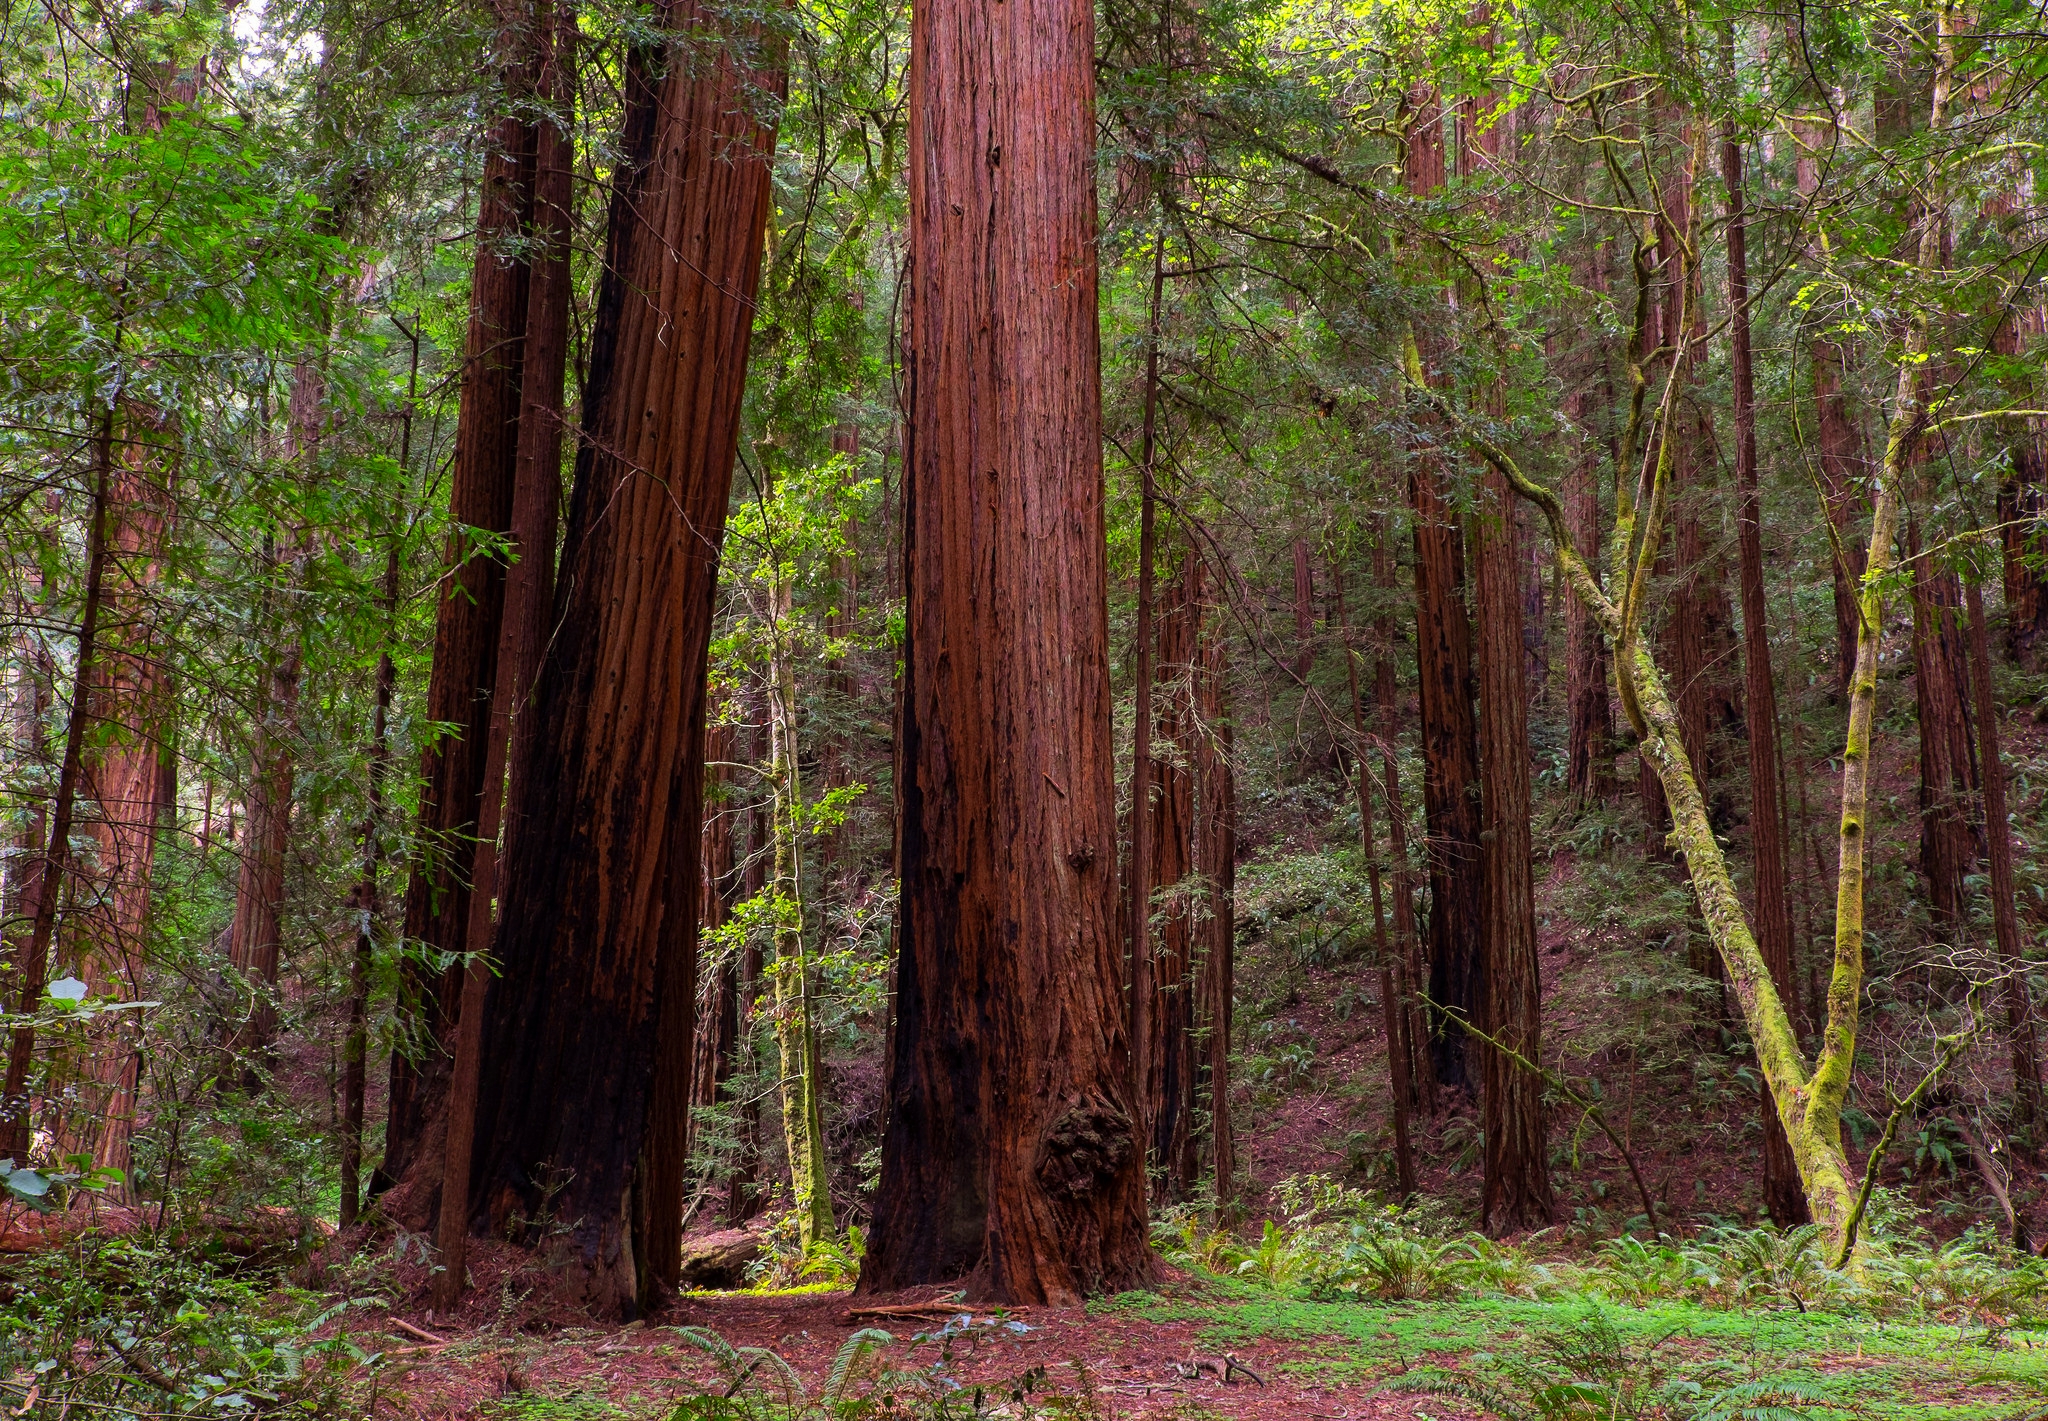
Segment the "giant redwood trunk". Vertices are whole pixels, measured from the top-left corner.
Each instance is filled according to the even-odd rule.
[[[1062,1304],[1143,1284],[1157,1275],[1146,1237],[1144,1150],[1131,1093],[1115,925],[1117,840],[1108,662],[1094,196],[1093,7],[1085,0],[934,1],[913,12],[909,220],[912,258],[906,343],[911,421],[904,471],[906,620],[900,786],[901,904],[888,1124],[862,1291],[969,1277],[970,1298]]]
[[[519,798],[510,826],[495,952],[501,972],[485,1002],[472,1218],[497,1233],[516,1217],[570,1220],[563,1281],[601,1312],[632,1316],[679,1263],[657,1251],[680,1218],[696,957],[705,667],[769,197],[772,131],[757,108],[780,76],[702,32],[715,18],[681,3],[663,14],[673,38],[632,52],[625,73],[626,107],[585,394],[585,415],[550,641],[511,767]]]
[[[1466,606],[1463,524],[1449,493],[1447,472],[1432,447],[1415,450],[1408,483],[1413,523],[1417,653],[1431,908],[1427,927],[1430,1000],[1465,1020],[1477,1020],[1481,944],[1485,921],[1479,763],[1471,628]],[[1410,195],[1425,197],[1442,186],[1446,169],[1439,98],[1426,87],[1409,96],[1403,175]],[[1463,1029],[1440,1017],[1432,1026],[1435,1078],[1444,1085],[1474,1090],[1478,1084],[1469,1070]],[[1439,352],[1425,345],[1422,354],[1432,365]]]
[[[529,220],[537,133],[522,117],[501,115],[489,131],[479,193],[478,226],[449,499],[450,525],[424,716],[432,724],[454,727],[423,750],[415,853],[404,901],[404,937],[436,952],[461,953],[467,930],[478,796],[483,782],[506,572],[504,561],[478,551],[473,541],[481,532],[503,538],[511,525],[530,275],[520,247]],[[438,1127],[461,988],[460,967],[430,975],[408,964],[401,987],[400,1013],[411,1029],[391,1060],[386,1151],[374,1188],[405,1178],[420,1155],[440,1153],[427,1133]],[[522,87],[520,65],[508,72],[511,87]],[[516,36],[510,23],[500,29],[506,43]]]
[[[1542,1079],[1530,1066],[1541,1062],[1541,993],[1533,893],[1528,696],[1522,638],[1521,559],[1512,492],[1499,473],[1485,480],[1493,502],[1475,517],[1481,763],[1483,776],[1485,925],[1479,1020],[1500,1048],[1481,1044],[1484,1147],[1482,1226],[1497,1233],[1549,1224],[1553,1212]]]
[[[1800,1016],[1787,879],[1775,685],[1768,630],[1763,561],[1746,246],[1745,195],[1742,146],[1731,124],[1724,132],[1721,159],[1730,212],[1726,238],[1730,313],[1730,355],[1735,444],[1740,585],[1751,798],[1755,933],[1775,986],[1794,1020]],[[1771,1220],[1783,1228],[1811,1221],[1792,1150],[1769,1090],[1762,1092],[1764,1198]]]

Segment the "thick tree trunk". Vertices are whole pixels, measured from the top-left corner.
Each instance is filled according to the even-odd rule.
[[[1995,935],[2004,983],[2017,1123],[2033,1133],[2044,1120],[2039,1047],[2017,913],[2016,890],[2005,773],[2001,755],[1999,714],[1992,678],[1989,638],[1979,585],[1973,579],[1964,589],[1968,608],[1972,691],[1977,721],[1990,884]]]
[[[780,88],[779,70],[747,71],[719,38],[691,35],[716,18],[680,3],[663,17],[674,38],[632,52],[625,72],[625,121],[594,329],[575,484],[550,638],[512,766],[520,800],[510,822],[496,951],[502,973],[486,996],[472,1214],[496,1233],[515,1215],[537,1216],[544,1198],[570,1227],[563,1284],[603,1312],[631,1316],[680,1265],[656,1247],[680,1219],[695,975],[705,667],[766,219],[773,134],[757,110],[760,91]]]
[[[464,1288],[469,1188],[483,1057],[483,1006],[490,975],[494,904],[499,901],[499,835],[525,831],[515,823],[524,788],[518,779],[507,789],[507,766],[531,764],[526,751],[535,737],[533,717],[522,713],[546,648],[561,477],[561,432],[571,290],[570,259],[574,18],[566,4],[537,5],[533,23],[553,32],[535,42],[543,54],[539,91],[561,116],[540,124],[535,138],[533,250],[523,347],[512,513],[483,777],[479,789],[465,942],[469,960],[464,972],[444,1135],[437,1241],[444,1270],[435,1278],[436,1307],[451,1308]]]
[[[1776,689],[1769,639],[1762,548],[1762,511],[1758,483],[1754,389],[1746,250],[1745,188],[1741,142],[1732,124],[1724,129],[1721,157],[1723,180],[1728,197],[1727,256],[1741,602],[1751,798],[1755,930],[1757,941],[1787,1011],[1797,1020],[1800,1012],[1786,871]],[[1772,1221],[1782,1228],[1807,1223],[1809,1216],[1792,1149],[1767,1088],[1762,1097],[1764,1200]]]
[[[506,536],[511,527],[530,270],[520,251],[531,217],[537,130],[522,118],[506,113],[491,126],[480,186],[471,292],[449,499],[450,534],[424,713],[426,721],[456,728],[424,749],[415,853],[404,904],[404,937],[436,952],[461,953],[466,942],[478,795],[483,784],[506,572],[504,561],[474,549],[475,535]],[[408,1027],[391,1059],[386,1154],[372,1189],[382,1189],[407,1176],[422,1157],[440,1157],[442,1117],[463,974],[458,964],[433,977],[411,964],[403,973],[399,1010]],[[518,8],[506,3],[500,39],[513,52],[523,47]],[[505,76],[509,88],[520,91],[530,79],[515,62]]]
[[[906,342],[912,419],[904,478],[907,645],[904,657],[900,851],[902,888],[890,1100],[874,1226],[860,1287],[869,1292],[971,1275],[970,1299],[1063,1304],[1140,1285],[1157,1276],[1147,1239],[1143,1142],[1132,1092],[1114,932],[1116,837],[1108,664],[1097,313],[1092,6],[1077,0],[1015,0],[996,6],[937,0],[913,13],[909,218],[913,257]]]
[[[1492,503],[1477,515],[1474,526],[1485,854],[1485,933],[1479,1020],[1489,1036],[1533,1063],[1541,1062],[1541,989],[1533,895],[1529,731],[1520,599],[1522,567],[1512,491],[1497,472],[1485,480]],[[1481,1214],[1483,1227],[1496,1234],[1549,1224],[1554,1208],[1549,1175],[1543,1079],[1500,1049],[1481,1045],[1485,1172]]]
[[[94,996],[133,998],[140,988],[155,857],[165,811],[171,806],[170,685],[152,601],[172,509],[175,456],[171,429],[158,411],[130,402],[123,409],[124,436],[113,466],[108,498],[110,579],[105,591],[107,627],[87,712],[101,733],[84,753],[82,791],[93,807],[88,826],[95,842],[90,899],[79,950],[81,972]],[[79,1148],[91,1150],[96,1166],[128,1173],[140,1066],[134,1013],[102,1019],[89,1062],[91,1097],[69,1122]]]
[[[1152,809],[1155,766],[1152,745],[1155,648],[1156,558],[1156,458],[1159,330],[1164,274],[1164,235],[1155,232],[1140,458],[1141,494],[1138,582],[1134,632],[1135,698],[1129,870],[1126,885],[1128,902],[1122,906],[1129,945],[1129,1021],[1132,1085],[1141,1139],[1150,1142],[1161,1110],[1159,1048],[1159,979],[1151,937],[1149,899],[1154,877],[1152,868],[1154,820]]]
[[[74,686],[46,842],[40,846],[42,863],[34,896],[34,915],[27,941],[20,946],[16,962],[20,982],[16,1003],[17,1014],[26,1017],[40,1009],[57,912],[71,858],[70,840],[81,775],[90,690],[96,672],[105,572],[108,556],[108,504],[112,471],[115,414],[111,409],[102,414],[94,442],[93,488],[87,517],[86,582],[77,639]],[[4,1085],[0,1085],[0,1156],[26,1162],[32,1136],[31,1104],[26,1091],[34,1053],[34,1028],[23,1023],[12,1030]]]
[[[1196,861],[1206,883],[1206,912],[1199,931],[1203,944],[1201,1019],[1207,1032],[1207,1096],[1210,1112],[1210,1162],[1219,1211],[1227,1220],[1235,1209],[1237,1168],[1230,1090],[1230,1069],[1234,1000],[1236,810],[1232,736],[1226,697],[1225,642],[1205,603],[1202,608],[1196,671],[1196,720],[1194,751],[1198,806]],[[1189,557],[1199,558],[1199,551],[1191,547]]]
[[[1471,630],[1465,600],[1464,536],[1458,511],[1448,494],[1446,473],[1433,449],[1417,449],[1410,476],[1409,495],[1413,516],[1418,676],[1431,906],[1428,923],[1429,999],[1465,1020],[1477,1020],[1481,945],[1485,923],[1480,785]],[[1405,187],[1412,196],[1426,197],[1443,185],[1445,169],[1440,100],[1433,90],[1421,87],[1408,97],[1404,162]],[[1446,1017],[1431,1023],[1435,1077],[1440,1084],[1473,1092],[1479,1084],[1468,1064],[1467,1036]],[[1433,362],[1438,352],[1430,349],[1423,356]]]

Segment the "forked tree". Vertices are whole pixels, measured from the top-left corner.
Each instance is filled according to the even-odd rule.
[[[1837,1267],[1850,1262],[1865,1195],[1856,1185],[1842,1140],[1842,1115],[1853,1073],[1862,985],[1864,856],[1873,723],[1887,581],[1894,568],[1902,485],[1929,419],[1918,376],[1930,342],[1926,317],[1918,313],[1906,328],[1883,458],[1873,489],[1872,531],[1857,592],[1856,648],[1843,761],[1834,960],[1818,1054],[1809,1060],[1741,902],[1687,751],[1681,714],[1654,647],[1643,635],[1651,576],[1663,537],[1672,493],[1674,399],[1687,350],[1676,351],[1658,404],[1654,455],[1637,470],[1617,465],[1615,514],[1604,578],[1576,548],[1566,508],[1554,493],[1528,478],[1512,455],[1464,423],[1445,398],[1426,383],[1412,332],[1405,340],[1406,385],[1415,396],[1458,425],[1465,441],[1547,519],[1560,575],[1596,619],[1614,654],[1620,702],[1663,789],[1705,925],[1746,1025],[1795,1159],[1806,1202]],[[1951,10],[1938,10],[1938,52],[1932,89],[1930,130],[1943,128],[1956,65]],[[1932,193],[1923,193],[1915,219],[1915,270],[1923,280],[1935,270],[1943,248],[1942,206]],[[1632,426],[1642,420],[1644,376],[1633,360]],[[1697,227],[1680,245],[1684,262],[1697,266]],[[1704,155],[1703,132],[1695,131],[1691,163],[1696,174]]]
[[[622,159],[612,197],[573,493],[548,645],[512,751],[517,800],[507,818],[494,980],[485,1001],[470,1220],[500,1234],[512,1219],[568,1222],[564,1281],[598,1311],[630,1317],[678,1274],[696,958],[705,670],[769,199],[773,135],[762,100],[781,86],[779,46],[758,29],[728,31],[710,10],[680,2],[662,14],[666,33],[633,52],[626,70]]]
[[[901,904],[890,1102],[863,1292],[968,1276],[971,1299],[1061,1304],[1147,1282],[1157,1269],[1146,1239],[1144,1150],[1131,1089],[1116,936],[1116,845],[1099,384],[1092,5],[1085,0],[934,1],[913,11],[909,187],[912,255],[906,341],[911,424],[903,477],[907,624],[899,759]]]

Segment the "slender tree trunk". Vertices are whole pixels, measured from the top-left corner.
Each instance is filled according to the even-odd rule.
[[[545,48],[540,91],[561,113],[561,120],[540,123],[535,141],[533,234],[535,238],[524,334],[515,460],[514,494],[484,772],[478,795],[464,975],[444,1139],[437,1239],[444,1269],[436,1276],[436,1307],[450,1309],[462,1292],[484,1031],[484,1001],[490,977],[495,905],[499,902],[499,833],[522,833],[516,820],[524,786],[506,784],[508,767],[531,763],[521,752],[535,735],[531,716],[522,715],[546,646],[561,475],[561,434],[570,296],[570,209],[573,156],[568,107],[572,102],[574,19],[567,6],[538,5],[535,22],[555,29]]]
[[[1974,579],[1965,585],[1969,622],[1971,678],[1977,720],[1990,884],[1996,944],[2003,973],[2017,1122],[2032,1135],[2048,1116],[2044,1116],[2039,1048],[2018,919],[2006,779],[2000,748],[2001,727],[1992,678],[1988,631],[1979,586]]]
[[[1230,1067],[1234,998],[1236,810],[1231,725],[1227,712],[1225,644],[1205,599],[1200,612],[1194,752],[1198,802],[1197,865],[1207,884],[1206,914],[1203,920],[1203,1020],[1207,1030],[1207,1082],[1211,1124],[1211,1165],[1219,1213],[1227,1220],[1235,1211],[1237,1168],[1230,1091]],[[1188,556],[1199,559],[1199,551],[1191,546]]]
[[[1920,868],[1926,882],[1934,932],[1942,943],[1961,944],[1970,934],[1966,880],[1976,867],[1977,845],[1969,810],[1977,789],[1973,723],[1967,701],[1968,667],[1962,620],[1962,593],[1957,573],[1922,559],[1917,520],[1908,518],[1913,620],[1912,635],[1919,752]]]
[[[1786,874],[1776,691],[1768,630],[1763,562],[1746,247],[1745,189],[1741,140],[1731,122],[1723,130],[1721,164],[1728,199],[1727,254],[1741,601],[1751,796],[1750,824],[1754,861],[1754,920],[1758,944],[1788,1012],[1797,1018],[1800,1012]],[[1810,1221],[1794,1155],[1768,1088],[1762,1098],[1764,1200],[1772,1221],[1783,1229]],[[1732,65],[1732,29],[1727,57]]]
[[[115,413],[111,408],[102,415],[94,443],[93,491],[87,518],[87,558],[86,583],[78,633],[74,687],[56,788],[51,810],[30,935],[16,960],[21,980],[15,1008],[20,1016],[30,1016],[41,1006],[57,910],[70,860],[70,838],[80,781],[91,683],[96,672],[105,570],[108,559],[108,503],[113,455]],[[0,1089],[0,1157],[28,1161],[32,1126],[27,1084],[33,1062],[34,1028],[23,1023],[12,1030],[4,1089]]]
[[[362,867],[356,890],[357,934],[352,962],[344,1058],[339,1223],[344,1229],[356,1222],[360,1208],[368,1044],[368,1009],[376,943],[376,925],[380,910],[379,876],[382,860],[383,785],[389,768],[388,721],[397,676],[389,647],[380,655],[375,675],[366,811],[362,827]],[[395,620],[400,586],[400,562],[395,542],[386,561],[384,608],[387,625]]]
[[[905,458],[906,653],[901,764],[901,909],[889,1112],[874,1226],[860,1287],[870,1292],[970,1275],[969,1298],[1063,1305],[1150,1282],[1158,1268],[1147,1244],[1143,1137],[1133,1094],[1114,933],[1116,851],[1101,461],[1093,90],[1093,7],[1078,0],[1015,0],[996,6],[937,0],[913,13],[909,217],[912,247],[907,345],[912,432]]]
[[[550,1200],[555,1217],[572,1221],[563,1285],[601,1311],[632,1316],[675,1273],[684,1177],[683,1138],[693,1029],[705,678],[718,556],[729,497],[769,194],[773,133],[756,110],[760,93],[780,91],[779,53],[770,41],[757,71],[746,70],[709,13],[682,3],[665,13],[666,35],[631,52],[625,75],[625,118],[584,401],[585,416],[547,659],[540,665],[511,770],[518,787],[494,949],[502,972],[486,996],[472,1209],[496,1232],[514,1215],[536,1216],[548,1185],[535,1171],[543,1162],[562,1183]]]
[[[1141,487],[1139,562],[1135,633],[1135,709],[1127,918],[1130,960],[1129,1026],[1132,1082],[1141,1139],[1151,1142],[1155,1122],[1163,1108],[1160,1080],[1159,982],[1151,939],[1149,898],[1153,882],[1153,695],[1155,640],[1153,625],[1156,597],[1156,432],[1159,328],[1164,275],[1164,230],[1155,234],[1140,461]]]
[[[1195,816],[1193,742],[1197,733],[1192,695],[1203,591],[1201,558],[1191,545],[1184,555],[1182,580],[1170,595],[1159,621],[1153,698],[1154,744],[1166,748],[1152,766],[1158,785],[1151,811],[1149,914],[1158,920],[1153,955],[1158,994],[1154,1015],[1157,1033],[1152,1054],[1157,1070],[1151,1140],[1152,1158],[1169,1197],[1183,1200],[1194,1186],[1199,1169],[1193,1118],[1196,1107],[1195,925],[1192,904],[1181,887],[1193,867]]]
[[[1293,566],[1293,606],[1295,626],[1296,652],[1293,664],[1294,675],[1306,679],[1314,663],[1314,588],[1312,555],[1308,540],[1297,537],[1292,544]]]
[[[507,567],[501,558],[475,549],[470,531],[509,536],[515,482],[530,271],[521,246],[530,226],[538,133],[523,117],[506,112],[490,125],[482,174],[449,507],[451,525],[425,709],[427,721],[456,728],[428,745],[422,756],[417,846],[405,897],[403,936],[435,952],[462,953],[467,941],[478,798],[484,780]],[[410,1026],[391,1061],[386,1154],[374,1188],[390,1187],[423,1161],[436,1172],[444,1151],[445,1097],[464,974],[458,963],[433,978],[409,965],[403,977],[399,1010]],[[529,12],[511,0],[500,0],[500,45],[513,57],[502,77],[509,92],[526,93],[534,78],[526,69]]]
[[[1481,765],[1483,781],[1486,909],[1480,1019],[1487,1033],[1531,1062],[1541,1062],[1541,989],[1533,895],[1528,698],[1522,640],[1520,589],[1523,562],[1518,545],[1512,492],[1497,472],[1485,481],[1493,503],[1475,519]],[[1481,1212],[1483,1227],[1497,1233],[1547,1225],[1553,1215],[1542,1079],[1498,1049],[1481,1047],[1485,1170]]]
[[[701,935],[714,935],[728,922],[735,867],[731,815],[734,726],[722,722],[707,725],[705,746],[706,788],[701,853],[699,920]],[[739,1045],[738,961],[726,954],[707,972],[700,961],[696,1031],[691,1076],[691,1112],[687,1142],[689,1153],[697,1151],[697,1109],[716,1105],[733,1073]]]
[[[1403,1005],[1401,1042],[1407,1056],[1412,1108],[1434,1115],[1437,1109],[1436,1081],[1427,1052],[1428,1023],[1415,987],[1429,978],[1414,915],[1414,893],[1407,839],[1407,815],[1397,753],[1400,724],[1396,660],[1399,636],[1392,609],[1397,577],[1388,521],[1382,516],[1375,540],[1373,557],[1375,582],[1382,594],[1375,665],[1375,693],[1380,739],[1382,785],[1389,819],[1389,854],[1392,865],[1394,947],[1396,954],[1395,981]]]
[[[729,1184],[726,1215],[732,1224],[743,1224],[767,1203],[759,1181],[761,1150],[761,1109],[759,1092],[751,1092],[739,1105],[739,1148]],[[751,932],[740,952],[736,972],[736,1025],[739,1057],[746,1073],[753,1076],[758,1066],[758,1006],[764,963],[758,939]],[[750,901],[764,889],[773,852],[772,801],[764,794],[757,794],[748,814],[748,855],[738,891],[739,901]],[[749,729],[749,758],[756,765],[767,762],[765,710]]]
[[[771,590],[768,692],[773,820],[776,960],[772,970],[782,1120],[799,1248],[806,1256],[815,1243],[835,1236],[822,1115],[822,1074],[815,1010],[816,980],[806,947],[806,903],[798,833],[804,798],[799,764],[798,709],[794,657],[795,618],[788,583],[779,579]]]
[[[1409,1077],[1410,1062],[1405,1035],[1404,1005],[1397,984],[1398,963],[1388,932],[1381,871],[1375,848],[1368,756],[1365,749],[1369,739],[1363,699],[1360,690],[1356,650],[1351,646],[1341,576],[1333,570],[1331,580],[1344,652],[1357,752],[1353,764],[1353,779],[1361,821],[1361,847],[1367,869],[1389,1071],[1391,1123],[1394,1141],[1398,1185],[1404,1200],[1416,1192],[1416,1174],[1410,1135],[1413,1090]],[[1390,800],[1395,782],[1389,782]]]

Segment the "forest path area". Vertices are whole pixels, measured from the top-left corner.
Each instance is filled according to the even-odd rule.
[[[855,1299],[849,1292],[692,1294],[656,1319],[619,1329],[531,1330],[534,1324],[483,1327],[427,1349],[395,1329],[374,1414],[432,1421],[469,1417],[548,1421],[689,1417],[1032,1418],[1203,1417],[1316,1421],[1580,1415],[1677,1421],[1766,1416],[1881,1421],[2021,1421],[2048,1406],[2048,1338],[1952,1324],[1912,1323],[1778,1308],[1732,1311],[1664,1301],[1635,1306],[1494,1296],[1453,1301],[1319,1302],[1209,1278],[1075,1307],[911,1316],[870,1311],[932,1301],[929,1295]],[[735,1349],[765,1348],[786,1364],[805,1390],[793,1399],[776,1364],[747,1352],[739,1410],[722,1401],[732,1369],[677,1329],[704,1329]],[[856,1332],[880,1325],[892,1338],[861,1360],[838,1408],[821,1404],[835,1362]],[[1213,1373],[1231,1359],[1245,1368],[1224,1381]]]

